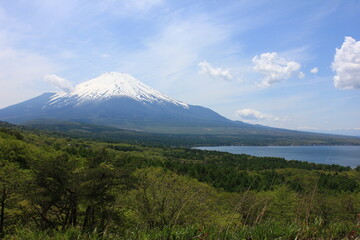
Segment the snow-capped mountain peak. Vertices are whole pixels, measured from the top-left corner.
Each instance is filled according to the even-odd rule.
[[[130,75],[125,73],[109,72],[98,77],[79,84],[75,88],[71,93],[60,93],[53,96],[48,104],[51,105],[55,105],[59,103],[63,104],[67,102],[71,99],[77,101],[77,104],[93,101],[100,101],[115,97],[128,97],[138,101],[153,103],[170,103],[187,108],[189,108],[187,104],[173,99],[165,95],[146,85]]]

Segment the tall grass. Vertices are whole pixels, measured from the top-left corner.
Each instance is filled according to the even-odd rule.
[[[291,224],[286,224],[274,221],[268,221],[252,226],[244,226],[231,230],[224,228],[220,229],[212,226],[183,226],[165,227],[161,229],[151,229],[147,230],[141,229],[129,229],[117,234],[111,233],[104,233],[100,234],[95,231],[91,233],[83,233],[80,229],[72,228],[62,232],[52,231],[34,231],[30,229],[18,229],[15,233],[4,238],[6,240],[116,240],[206,240],[241,240],[245,239],[252,240],[271,240],[275,239],[284,240],[291,240],[295,239],[299,240],[312,239],[341,240],[339,239],[360,239],[360,229],[354,225],[347,223],[339,223],[327,225],[323,225],[320,220],[311,224],[299,225],[295,223]]]
[[[108,240],[115,239],[119,239],[115,235],[104,233],[100,234],[95,231],[90,233],[83,233],[80,229],[76,228],[70,228],[64,231],[44,231],[22,228],[16,230],[14,234],[6,236],[3,240],[91,240],[110,239]]]

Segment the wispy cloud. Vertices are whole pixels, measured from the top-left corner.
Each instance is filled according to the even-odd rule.
[[[131,1],[123,0],[124,4],[129,8],[138,9],[142,10],[151,8],[152,7],[156,6],[162,3],[164,1],[162,0],[141,0]]]
[[[233,78],[232,74],[231,74],[229,69],[225,69],[213,67],[211,64],[205,61],[201,61],[203,62],[199,62],[198,65],[200,68],[199,74],[202,74],[213,78],[218,79],[224,80],[231,81]]]
[[[346,37],[341,47],[336,49],[336,53],[334,57],[334,60],[332,64],[332,69],[337,73],[334,77],[334,84],[336,88],[343,89],[360,89],[360,41],[356,41],[353,37]]]
[[[123,0],[103,0],[95,3],[96,4],[91,4],[91,7],[95,7],[96,8],[102,12],[105,12],[117,15],[131,16],[135,18],[140,17],[142,17],[141,12],[143,14],[148,11],[157,6],[161,5],[164,1],[165,0],[137,0],[133,1]]]
[[[259,56],[255,56],[252,60],[253,64],[253,70],[260,73],[264,75],[264,77],[259,85],[259,86],[264,87],[269,87],[275,83],[285,80],[289,78],[296,72],[298,72],[301,66],[299,63],[292,61],[287,61],[286,59],[279,57],[275,51],[271,53],[264,53]]]
[[[196,76],[196,69],[193,68],[199,63],[201,54],[210,48],[214,49],[219,44],[226,40],[229,35],[227,26],[215,23],[205,16],[198,16],[185,19],[175,18],[170,22],[157,34],[143,40],[143,47],[135,52],[124,53],[119,59],[119,68],[144,80],[153,82],[154,87],[165,88],[170,89],[175,83],[179,84],[179,80],[186,81],[189,79],[190,71],[192,75],[191,80]]]

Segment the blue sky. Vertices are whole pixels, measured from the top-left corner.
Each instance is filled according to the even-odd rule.
[[[60,91],[61,83],[57,87],[43,79],[45,75],[54,74],[66,80],[67,84],[75,85],[110,71],[129,73],[141,81],[167,95],[190,104],[208,107],[231,119],[277,127],[316,131],[346,130],[348,134],[360,130],[360,0],[291,0],[249,0],[224,1],[210,0],[197,1],[177,0],[136,0],[132,1],[118,0],[64,0],[60,1],[50,0],[0,0],[0,107],[5,107],[50,91]]]

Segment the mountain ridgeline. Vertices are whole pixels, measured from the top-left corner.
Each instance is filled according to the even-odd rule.
[[[55,93],[46,93],[31,99],[5,108],[0,110],[0,120],[16,124],[22,124],[37,128],[70,134],[74,136],[89,137],[102,140],[123,141],[130,138],[132,144],[134,139],[140,139],[148,143],[164,143],[178,145],[227,145],[231,144],[242,145],[285,145],[294,144],[298,145],[321,144],[360,144],[360,138],[304,132],[267,127],[259,125],[248,124],[240,121],[232,121],[205,107],[191,105],[171,98],[155,90],[129,75],[122,73],[110,72],[77,85],[71,92]],[[127,132],[123,130],[131,130],[136,132]]]

